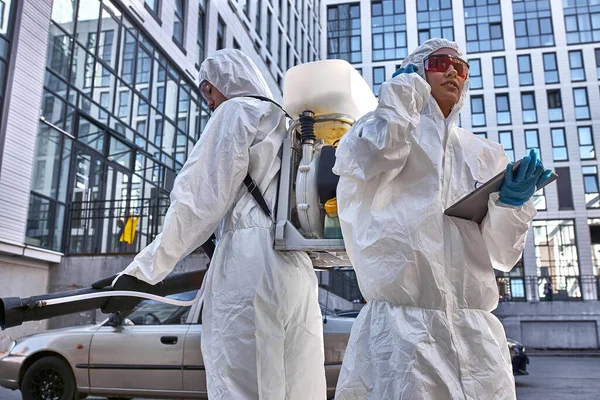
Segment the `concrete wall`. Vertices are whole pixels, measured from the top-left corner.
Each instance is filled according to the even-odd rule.
[[[2,276],[0,283],[0,297],[25,297],[37,294],[42,294],[46,292],[49,278],[50,267],[48,263],[31,261],[21,257],[11,257],[0,254],[0,269]],[[4,331],[0,332],[0,350],[4,349],[10,340],[26,335],[45,330],[47,325],[46,321],[28,322],[18,327],[10,328]]]
[[[556,349],[600,349],[600,302],[585,301],[587,302],[549,302],[527,303],[508,302],[499,304],[498,308],[494,313],[501,321],[506,331],[506,336],[523,343],[526,347]]]
[[[111,276],[123,270],[133,259],[135,255],[120,255],[118,256],[71,256],[63,258],[61,264],[51,270],[47,293],[51,293],[78,289],[88,287],[94,282],[100,279]],[[48,325],[49,329],[100,322],[107,317],[98,310],[49,319]],[[180,262],[175,268],[174,272],[183,272],[205,268],[208,263],[208,259],[204,253],[198,252],[190,255]]]

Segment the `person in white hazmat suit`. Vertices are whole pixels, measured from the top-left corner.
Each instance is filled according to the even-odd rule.
[[[274,207],[281,161],[278,154],[286,134],[285,113],[272,102],[242,96],[261,96],[271,99],[272,95],[262,75],[252,61],[239,50],[226,49],[218,51],[204,61],[200,69],[201,89],[210,107],[215,110],[175,182],[163,229],[153,242],[141,251],[122,273],[151,284],[156,284],[164,279],[181,259],[200,246],[216,231],[217,245],[203,284],[204,300],[202,315],[203,328],[201,345],[207,376],[208,395],[211,400],[222,399],[326,399],[322,322],[318,298],[316,275],[309,257],[305,252],[278,252],[273,249],[274,223],[259,206],[243,182],[248,171],[270,208]]]
[[[499,202],[499,192],[489,197],[489,212],[481,224],[444,215],[444,210],[477,187],[512,165],[500,144],[476,136],[456,125],[468,88],[468,66],[455,43],[442,39],[432,39],[425,42],[404,60],[401,73],[381,85],[377,110],[363,116],[339,142],[334,170],[341,177],[337,188],[338,214],[348,254],[355,269],[361,291],[367,302],[354,323],[337,387],[336,399],[411,399],[447,400],[452,399],[515,399],[515,389],[508,347],[503,326],[491,312],[498,304],[498,293],[494,270],[510,271],[521,255],[529,223],[537,212],[531,200],[522,199],[520,207]],[[542,175],[549,176],[539,162],[526,157],[537,168],[518,172],[530,174],[535,184]]]

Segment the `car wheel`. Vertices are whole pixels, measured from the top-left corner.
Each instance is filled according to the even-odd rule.
[[[21,384],[22,400],[72,400],[78,398],[78,394],[72,370],[67,362],[57,357],[45,357],[34,362],[27,370]]]

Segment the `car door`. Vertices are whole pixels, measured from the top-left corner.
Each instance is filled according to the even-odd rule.
[[[191,307],[180,307],[148,300],[143,300],[133,311],[126,315],[122,325],[114,327],[106,324],[99,329],[92,338],[88,368],[92,390],[103,391],[123,390],[127,393],[146,392],[150,391],[155,394],[182,391],[182,366],[185,337],[190,325],[186,323]],[[184,300],[193,300],[197,291],[192,291],[168,297]]]
[[[198,307],[192,320],[193,321],[187,333],[184,346],[183,369],[183,388],[185,392],[193,392],[199,394],[198,398],[205,398],[207,391],[205,368],[201,350],[201,335],[202,331],[201,316],[201,307]]]

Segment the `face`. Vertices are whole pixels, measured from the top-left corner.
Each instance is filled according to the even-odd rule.
[[[200,84],[200,91],[209,108],[214,111],[221,104],[228,99],[210,83],[205,80]]]
[[[447,48],[443,48],[434,52],[429,56],[429,60],[426,59],[425,72],[427,81],[431,87],[431,94],[437,102],[446,118],[449,114],[451,109],[460,99],[464,85],[465,80],[468,76],[468,67],[456,58],[448,60],[448,58],[435,55],[447,55],[459,57],[455,50]]]

